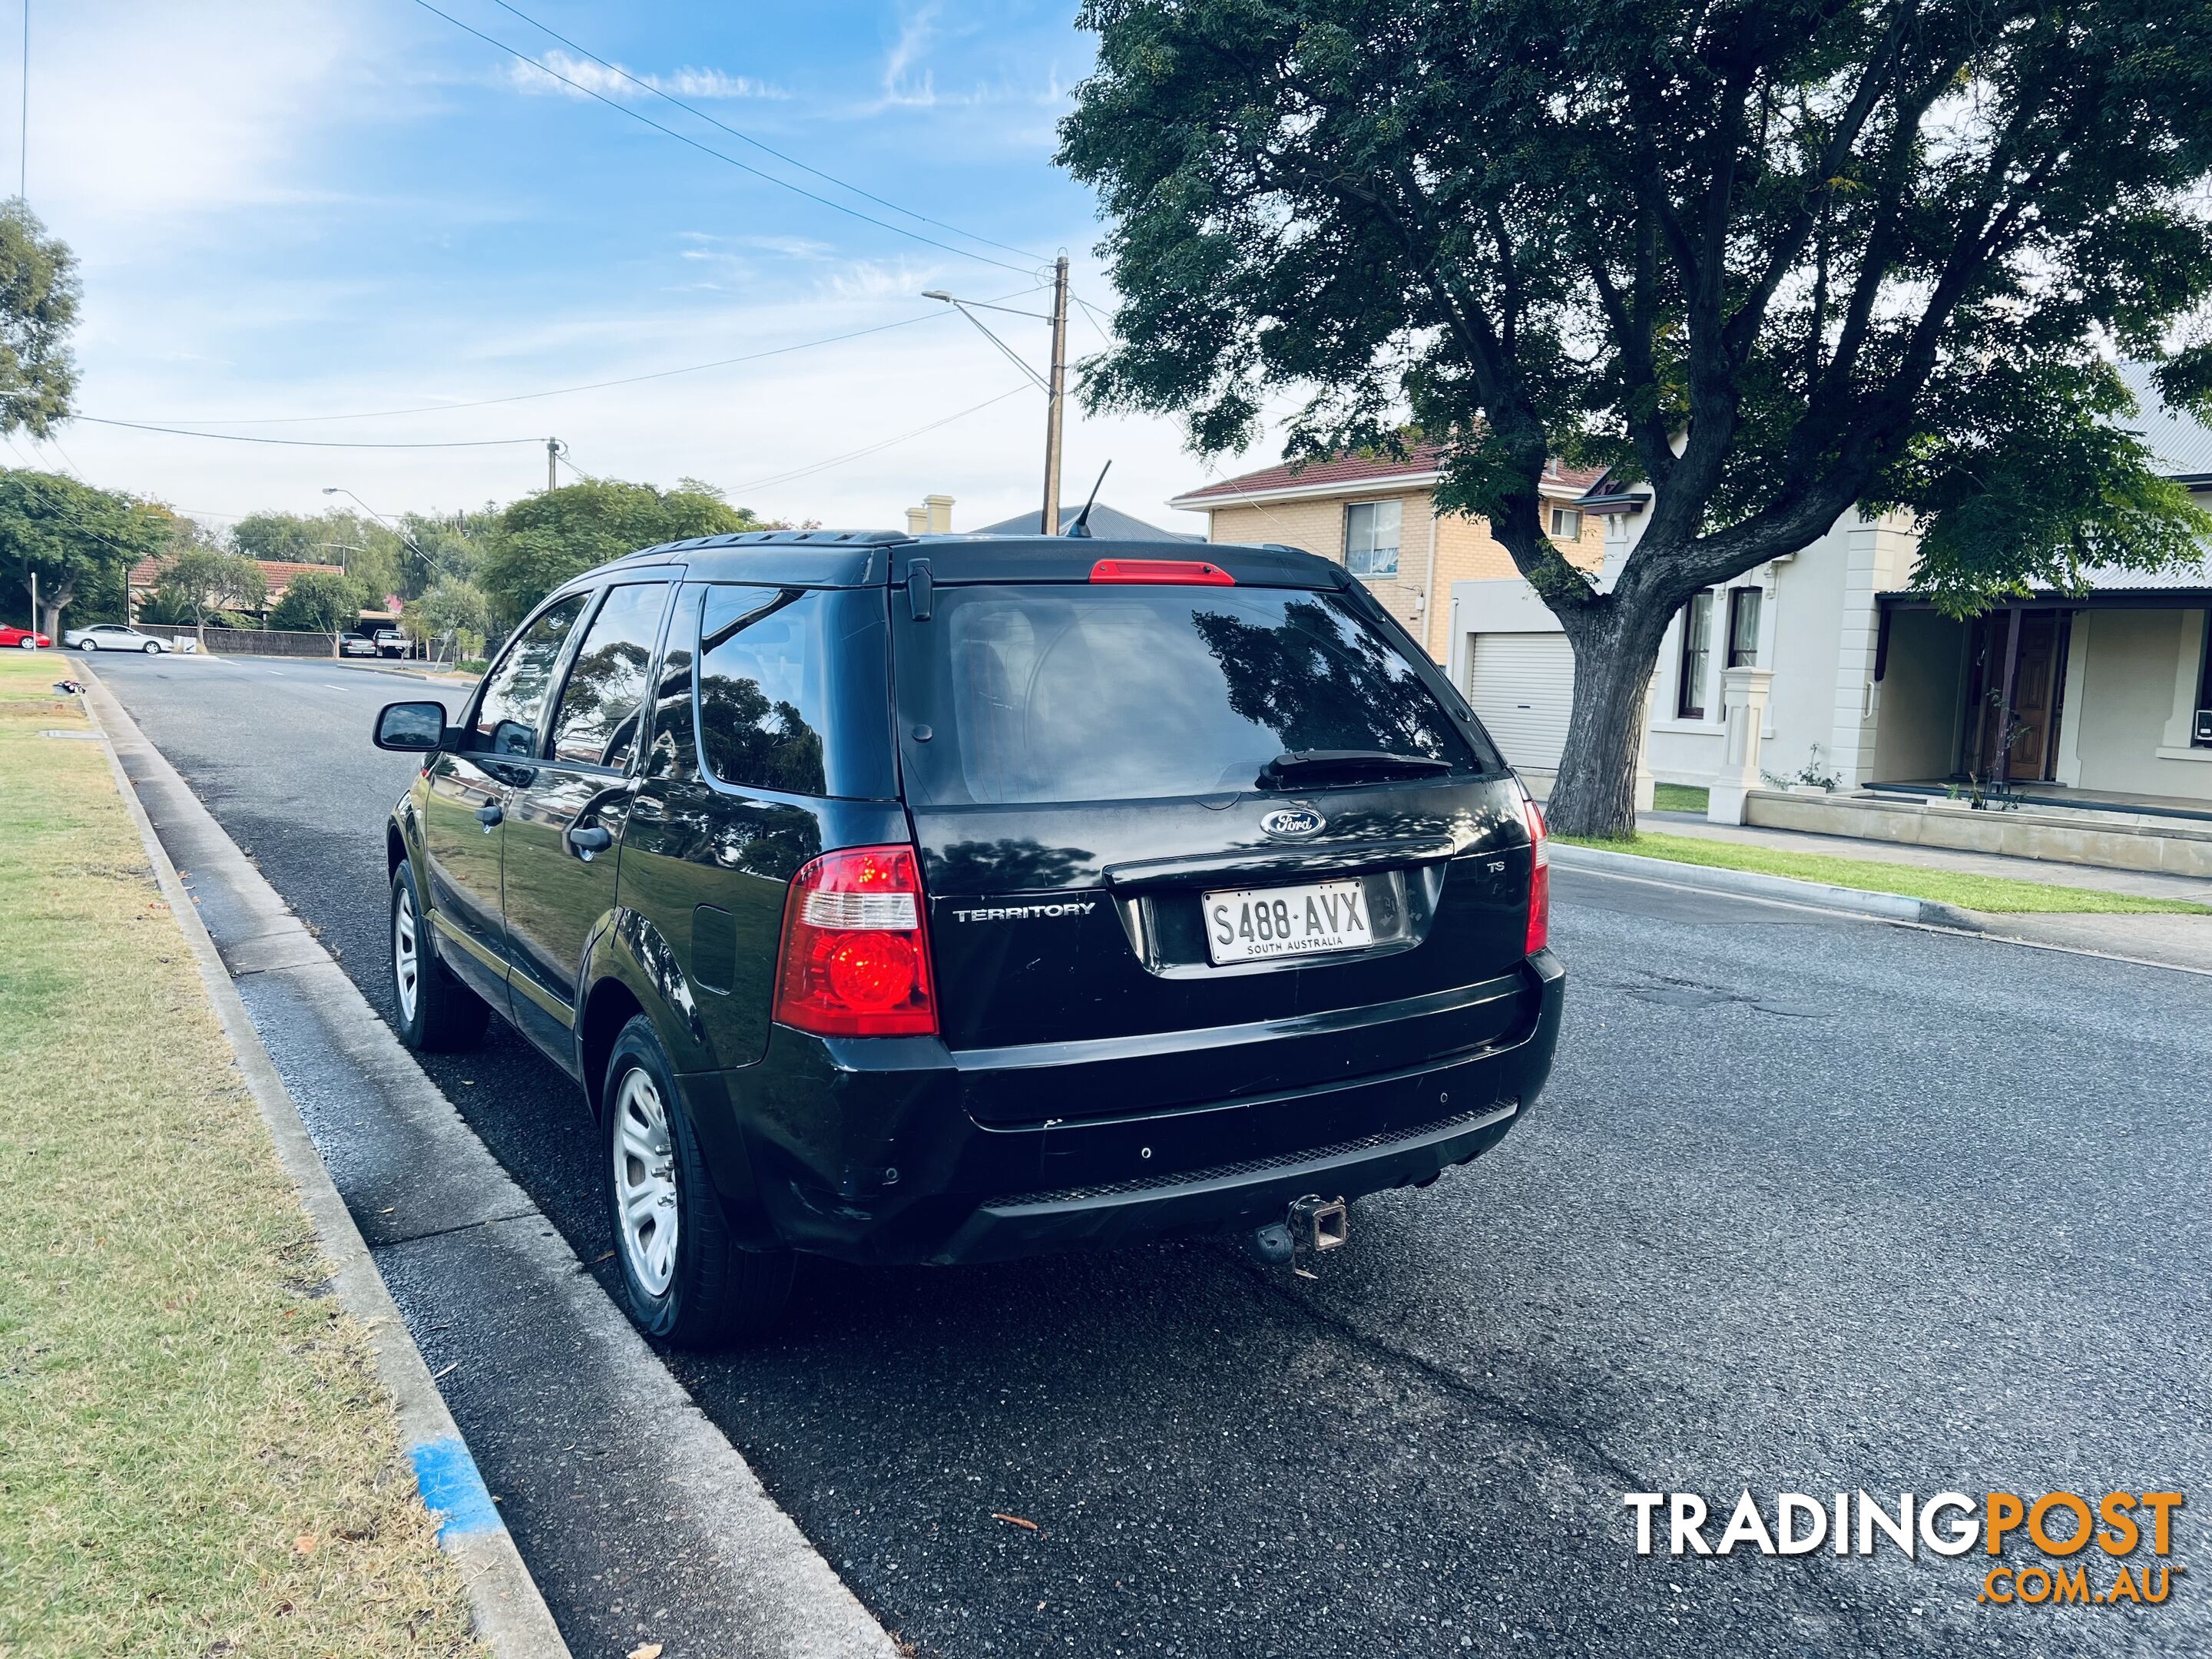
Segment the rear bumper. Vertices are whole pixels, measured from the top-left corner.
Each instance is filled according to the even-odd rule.
[[[980,1124],[964,1110],[957,1060],[933,1039],[816,1040],[779,1026],[758,1066],[685,1079],[732,1214],[756,1218],[748,1239],[870,1264],[977,1262],[1161,1236],[1247,1230],[1279,1218],[1290,1202],[1309,1193],[1347,1197],[1425,1181],[1490,1149],[1524,1115],[1548,1078],[1563,1009],[1564,969],[1547,951],[1525,963],[1524,1018],[1497,1042],[1396,1071],[1176,1109],[1003,1127]]]

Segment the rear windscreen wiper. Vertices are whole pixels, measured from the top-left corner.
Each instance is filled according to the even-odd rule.
[[[1380,750],[1315,750],[1281,753],[1266,764],[1255,783],[1261,789],[1290,787],[1298,783],[1315,783],[1328,779],[1351,781],[1434,775],[1452,771],[1452,763],[1443,758]]]

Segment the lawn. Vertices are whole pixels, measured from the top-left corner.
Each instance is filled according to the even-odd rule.
[[[2207,914],[2209,907],[2185,901],[2143,897],[2124,893],[1999,878],[1908,865],[1792,851],[1763,845],[1641,832],[1630,842],[1602,842],[1559,838],[1577,844],[1684,863],[1771,874],[1870,891],[1897,894],[1990,913]]]
[[[1709,790],[1703,787],[1662,783],[1656,783],[1654,807],[1656,811],[1705,813],[1709,804]]]
[[[47,690],[72,665],[56,653],[0,653],[0,1653],[10,1656],[476,1656],[461,1583],[398,1460],[397,1428],[359,1328],[327,1296],[316,1241],[233,1061],[182,933],[159,891],[100,744],[40,737],[41,730],[88,730],[74,702]]]

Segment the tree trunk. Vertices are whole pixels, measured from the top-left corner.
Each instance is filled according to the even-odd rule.
[[[61,617],[66,607],[74,601],[77,583],[72,579],[64,579],[45,588],[40,594],[40,617],[33,620],[36,630],[58,641],[62,638]]]
[[[1575,658],[1576,677],[1570,723],[1558,776],[1544,809],[1547,825],[1560,835],[1605,840],[1627,839],[1635,832],[1637,769],[1645,730],[1648,695],[1670,612],[1660,610],[1656,619],[1607,606],[1596,613],[1564,617]]]

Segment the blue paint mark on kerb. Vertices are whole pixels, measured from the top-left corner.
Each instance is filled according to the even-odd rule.
[[[451,1437],[415,1445],[410,1451],[425,1508],[442,1516],[437,1539],[442,1546],[455,1538],[501,1530],[504,1524],[466,1446],[459,1438]]]

